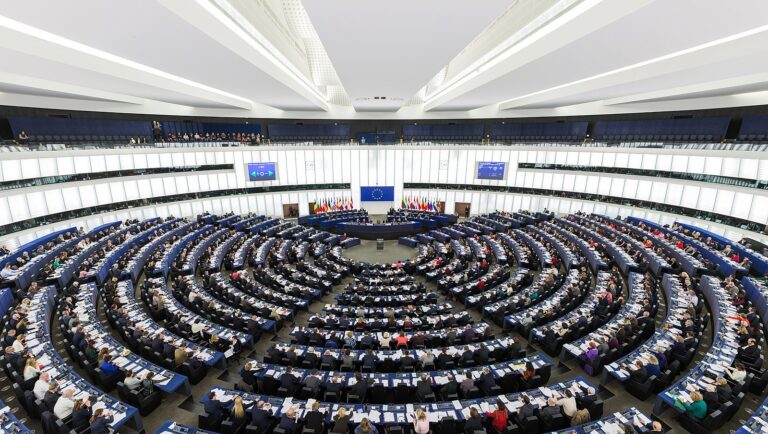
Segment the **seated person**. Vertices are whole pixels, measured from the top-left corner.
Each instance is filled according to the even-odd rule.
[[[678,400],[674,401],[676,405],[680,405],[685,411],[685,413],[695,420],[700,421],[706,417],[707,413],[707,405],[703,398],[703,395],[698,391],[694,391],[690,393],[691,403],[684,403]]]

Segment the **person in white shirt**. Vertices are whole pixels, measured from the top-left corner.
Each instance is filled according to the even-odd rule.
[[[577,406],[575,398],[573,394],[570,389],[566,389],[565,396],[561,398],[557,401],[557,405],[562,406],[564,414],[570,418],[575,414],[577,410]]]
[[[747,374],[747,373],[743,364],[737,362],[733,368],[728,367],[726,368],[728,376],[734,381],[740,384],[743,384]]]
[[[43,400],[46,392],[48,391],[50,384],[50,377],[48,372],[43,372],[35,383],[33,388],[33,392],[36,398],[36,399]]]
[[[0,271],[0,276],[4,279],[10,279],[16,275],[16,271],[12,269],[11,263],[7,263],[4,268]]]
[[[37,377],[40,371],[37,366],[37,361],[33,357],[29,357],[24,368],[23,373],[23,377],[24,381],[27,381]]]
[[[201,333],[205,328],[205,326],[201,323],[199,321],[195,320],[191,327],[191,330],[193,334],[203,334]]]
[[[25,349],[24,342],[24,338],[25,338],[24,334],[20,334],[16,337],[18,338],[13,342],[12,346],[17,353],[22,353]]]
[[[123,382],[129,390],[137,390],[140,388],[141,380],[137,378],[131,370],[128,370],[125,375],[125,378]]]
[[[60,419],[64,419],[68,417],[72,414],[74,407],[74,402],[72,398],[74,394],[74,389],[68,389],[63,392],[61,397],[57,400],[53,410],[55,416]]]

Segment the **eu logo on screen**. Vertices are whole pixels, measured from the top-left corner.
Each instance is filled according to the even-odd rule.
[[[394,186],[361,186],[360,188],[361,194],[360,199],[362,202],[371,201],[394,201]]]
[[[248,171],[249,181],[263,181],[276,180],[276,170],[274,162],[266,162],[264,163],[248,163],[247,167]]]
[[[477,179],[499,180],[503,180],[505,171],[505,162],[478,162],[477,171]]]

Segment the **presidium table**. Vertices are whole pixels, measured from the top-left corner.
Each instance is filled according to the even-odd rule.
[[[455,215],[426,212],[410,212],[387,216],[387,221],[376,223],[368,221],[367,214],[363,215],[358,211],[352,212],[344,212],[328,213],[309,216],[299,218],[299,223],[305,225],[312,226],[339,234],[345,234],[349,237],[355,237],[368,240],[383,239],[392,240],[449,225],[456,223],[459,218]]]

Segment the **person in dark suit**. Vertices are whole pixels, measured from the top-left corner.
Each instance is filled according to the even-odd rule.
[[[312,351],[307,351],[304,355],[304,360],[309,367],[314,367],[318,366],[318,363],[320,359],[317,353],[316,353]]]
[[[279,349],[278,350],[277,345],[278,344],[274,343],[267,349],[266,353],[271,359],[275,361],[279,361],[281,360],[283,356],[283,352]]]
[[[488,367],[483,368],[482,373],[477,381],[477,387],[486,395],[491,395],[491,391],[496,385],[496,383],[493,374]]]
[[[324,432],[325,426],[325,414],[320,411],[320,403],[317,401],[315,401],[312,406],[312,410],[308,411],[304,418],[304,427],[310,429],[314,430],[315,434],[320,434]]]
[[[472,325],[468,324],[467,324],[462,334],[463,340],[465,344],[468,344],[473,342],[475,338],[476,334],[476,333]]]
[[[289,365],[281,376],[280,379],[280,383],[281,387],[286,389],[289,395],[295,394],[296,389],[300,381],[292,374],[292,369]]]
[[[257,380],[256,378],[253,364],[249,362],[245,365],[241,374],[241,377],[244,383],[256,389]]]
[[[577,408],[582,409],[588,409],[592,407],[597,400],[596,390],[592,387],[588,387],[584,395],[577,395],[576,398]]]
[[[309,388],[312,392],[314,394],[318,393],[320,389],[322,381],[318,374],[318,370],[315,368],[313,368],[310,374],[305,378],[304,383],[304,388]]]
[[[402,351],[402,355],[399,361],[400,361],[401,369],[404,370],[411,370],[415,365],[415,361],[414,359],[408,351],[409,350],[403,349]]]
[[[481,343],[478,348],[475,352],[475,359],[479,365],[484,365],[488,363],[490,357],[490,353],[488,349],[485,345]]]
[[[641,361],[637,360],[635,363],[635,369],[629,370],[630,378],[631,380],[636,382],[640,384],[644,383],[647,380],[648,376],[645,370]]]
[[[77,399],[74,404],[71,421],[72,426],[75,430],[79,431],[89,425],[92,414],[90,406],[90,401],[84,401],[81,399]]]
[[[547,401],[547,405],[539,410],[539,416],[542,421],[546,424],[550,424],[552,422],[553,418],[560,414],[561,414],[561,410],[557,403],[555,398],[550,397]]]
[[[724,377],[717,377],[715,381],[716,391],[718,396],[718,400],[720,403],[724,403],[731,399],[732,393],[732,388]]]
[[[279,427],[280,428],[286,431],[286,433],[291,434],[297,433],[299,428],[298,419],[298,414],[295,408],[291,407],[284,413],[280,420]]]
[[[269,410],[269,404],[262,400],[261,400],[251,409],[251,424],[259,428],[259,432],[263,433],[268,431],[273,422],[272,420],[272,416]]]
[[[374,354],[372,350],[368,349],[362,359],[362,366],[368,367],[373,369],[378,361],[379,361],[379,358]]]
[[[470,414],[469,418],[465,421],[464,430],[464,434],[473,434],[477,431],[485,431],[482,423],[482,419],[476,407],[470,407]]]
[[[283,356],[288,359],[288,361],[291,366],[295,366],[297,364],[298,356],[296,352],[295,346],[291,346],[284,354]]]
[[[208,401],[205,402],[204,406],[204,410],[208,415],[210,419],[214,420],[218,420],[223,416],[224,412],[224,405],[218,400],[214,391],[211,391],[208,396]]]
[[[431,379],[427,373],[423,373],[420,378],[416,385],[416,394],[419,401],[424,402],[427,395],[432,393],[431,383]]]
[[[349,391],[349,395],[355,395],[359,397],[361,404],[365,399],[367,394],[368,386],[367,380],[363,378],[360,372],[355,372],[355,383],[351,386]]]
[[[60,395],[57,390],[59,388],[55,382],[51,382],[48,387],[48,391],[45,392],[43,400],[44,405],[48,408],[48,410],[52,412],[56,403],[60,397]]]
[[[707,411],[715,411],[720,407],[720,403],[718,399],[718,395],[716,387],[713,385],[707,385],[702,392],[703,399],[706,404]]]
[[[462,366],[468,366],[474,364],[474,354],[470,349],[468,346],[465,346],[462,354],[459,361],[459,365]]]
[[[446,367],[447,363],[453,361],[453,357],[447,354],[447,349],[443,348],[441,353],[438,355],[437,362],[439,369],[445,369]]]
[[[519,342],[518,338],[514,337],[513,338],[513,343],[509,346],[509,350],[510,354],[516,354],[522,351],[522,347],[520,343]]]
[[[740,347],[737,353],[737,357],[742,360],[749,362],[753,362],[759,357],[760,353],[760,348],[756,345],[756,341],[754,338],[750,338],[746,346]]]
[[[548,327],[545,332],[544,335],[542,342],[542,345],[546,346],[550,346],[554,345],[558,338],[557,333],[550,327]]]
[[[681,336],[676,336],[672,345],[671,350],[672,356],[673,358],[682,359],[686,357],[687,353],[687,348],[685,342]]]
[[[109,425],[113,419],[112,415],[104,415],[104,408],[97,408],[94,412],[91,418],[90,423],[90,434],[109,434]]]
[[[534,416],[536,408],[532,405],[528,396],[524,395],[521,397],[521,401],[523,404],[518,410],[517,416],[520,421],[523,421],[529,417]]]
[[[321,357],[321,364],[326,365],[330,365],[331,367],[335,367],[336,365],[336,359],[333,355],[330,350],[326,350],[322,356]]]
[[[309,340],[309,336],[303,327],[299,327],[299,329],[293,334],[293,338],[296,343],[300,345],[305,345],[307,344]]]
[[[448,401],[450,399],[446,398],[450,395],[457,395],[459,386],[453,374],[449,373],[446,376],[449,381],[441,387],[440,392],[441,399]]]
[[[338,376],[334,375],[329,382],[327,382],[325,386],[326,392],[334,393],[338,396],[340,396],[341,391],[343,387],[341,380]]]

